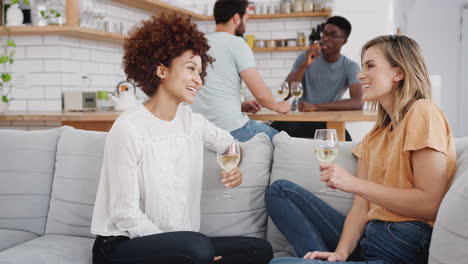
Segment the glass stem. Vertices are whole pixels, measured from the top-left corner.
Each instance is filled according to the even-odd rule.
[[[223,195],[224,199],[228,199],[227,200],[231,198],[230,195],[229,189],[227,188],[225,188],[224,191]]]

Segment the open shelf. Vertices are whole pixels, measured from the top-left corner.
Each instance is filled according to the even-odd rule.
[[[62,35],[103,41],[117,43],[123,43],[125,36],[120,34],[110,33],[92,29],[71,25],[62,25],[60,26],[22,26],[6,27],[6,30],[3,28],[0,29],[0,35],[9,35],[7,34],[16,35]]]
[[[328,17],[332,14],[329,12],[300,12],[296,13],[291,13],[285,14],[287,13],[269,14],[261,15],[255,14],[249,15],[248,19],[267,19],[288,18],[299,18],[320,17]]]
[[[178,13],[189,15],[195,20],[212,20],[210,17],[196,13],[186,9],[180,8],[164,2],[156,0],[111,0],[114,2],[118,3],[135,8],[139,9],[156,14],[169,10],[174,11]]]
[[[52,35],[50,34],[70,36],[80,38],[90,39],[122,44],[126,36],[124,35],[106,32],[93,29],[85,28],[79,26],[79,6],[77,0],[66,0],[68,23],[67,25],[39,26],[19,26],[0,28],[0,35]],[[209,21],[215,18],[206,16],[156,0],[111,0],[114,2],[147,11],[155,14],[169,10],[179,13],[189,15],[195,20]],[[316,17],[325,17],[330,16],[330,12],[303,12],[299,13],[262,15],[249,15],[249,19],[264,19],[287,18]],[[279,47],[277,48],[254,48],[254,52],[289,51],[301,51],[307,49],[306,47]]]
[[[170,10],[173,11],[184,14],[189,15],[195,20],[210,21],[214,20],[214,16],[207,16],[193,12],[189,10],[177,7],[158,0],[111,0],[114,2],[146,11],[157,14],[158,13]],[[249,15],[249,19],[265,19],[288,18],[296,18],[319,17],[329,17],[332,13],[328,11],[323,12],[309,12],[287,13],[269,14],[261,15],[255,14]]]
[[[282,47],[268,48],[270,47],[262,48],[253,48],[251,49],[255,52],[270,52],[287,51],[304,51],[308,49],[308,47],[306,46],[296,46],[292,47]]]

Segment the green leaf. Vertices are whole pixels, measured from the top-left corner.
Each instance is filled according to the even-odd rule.
[[[5,82],[9,82],[12,78],[10,74],[8,73],[2,73],[1,75],[1,79]]]
[[[0,64],[2,64],[8,62],[9,58],[8,56],[0,56]]]
[[[9,101],[7,96],[5,95],[3,95],[2,98],[2,102],[4,103],[8,103]]]
[[[49,17],[48,15],[47,17],[44,10],[41,10],[40,13],[43,18],[48,19]]]
[[[15,54],[15,50],[11,50],[9,56],[11,59]]]
[[[55,17],[58,17],[56,18],[61,17],[61,14],[60,13],[56,13]]]
[[[12,64],[14,63],[14,60],[10,58],[9,63]]]
[[[57,11],[54,9],[50,9],[50,12],[51,14],[55,14]]]
[[[23,2],[24,4],[29,6],[30,5],[30,1],[28,0],[23,0]]]
[[[11,0],[11,5],[16,4],[20,3],[19,2],[19,0]]]
[[[14,40],[10,39],[7,40],[7,45],[11,47],[16,47],[16,44]]]

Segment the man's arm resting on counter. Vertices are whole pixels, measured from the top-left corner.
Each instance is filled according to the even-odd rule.
[[[350,95],[350,99],[338,100],[340,101],[318,104],[313,104],[306,102],[301,102],[299,106],[299,110],[304,112],[321,111],[328,111],[351,110],[362,110],[364,103],[362,99],[362,93],[363,95],[362,87],[362,83],[355,83],[349,86]]]

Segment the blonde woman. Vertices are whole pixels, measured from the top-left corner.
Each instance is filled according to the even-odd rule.
[[[359,159],[355,176],[336,164],[320,163],[321,179],[330,187],[354,194],[354,201],[349,214],[345,217],[314,195],[294,183],[284,180],[273,183],[266,193],[267,209],[276,225],[289,241],[300,258],[287,258],[272,260],[273,264],[296,263],[348,262],[359,263],[416,263],[425,261],[431,238],[432,228],[439,206],[454,173],[456,157],[453,140],[448,123],[443,113],[431,100],[431,88],[425,63],[419,47],[415,41],[405,36],[381,36],[367,42],[361,51],[362,69],[358,75],[364,90],[363,97],[364,101],[376,101],[378,106],[378,120],[375,126],[353,150],[353,154]]]

